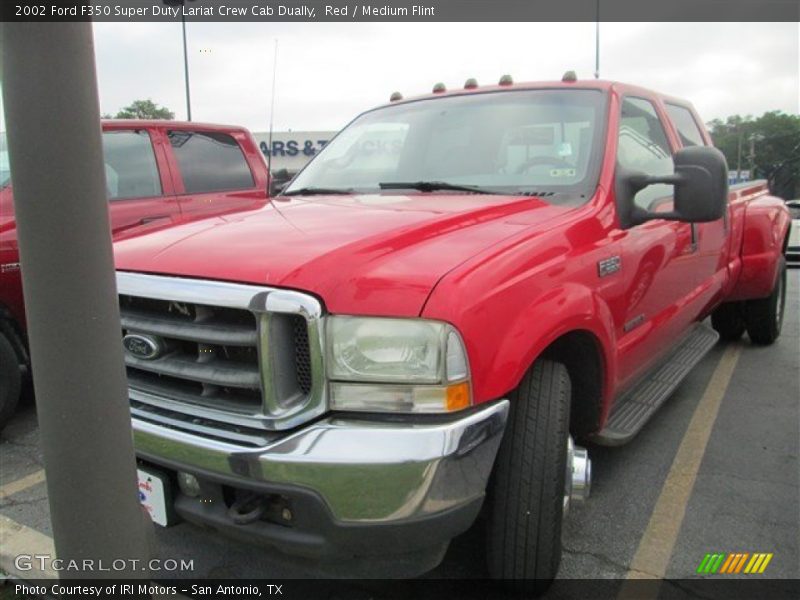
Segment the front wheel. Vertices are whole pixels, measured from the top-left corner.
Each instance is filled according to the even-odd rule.
[[[748,334],[754,344],[767,345],[774,343],[781,331],[784,313],[786,289],[786,263],[785,258],[781,256],[778,274],[773,290],[768,297],[760,299],[748,301],[746,305],[746,324]]]
[[[489,574],[493,579],[508,580],[513,585],[534,593],[542,593],[557,575],[561,557],[561,529],[565,503],[565,489],[569,439],[570,381],[567,370],[563,364],[545,360],[536,362],[510,396],[511,406],[507,427],[498,455],[489,493],[487,533],[487,558]]]

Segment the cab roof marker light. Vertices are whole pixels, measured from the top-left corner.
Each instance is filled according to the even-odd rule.
[[[446,87],[444,83],[440,82],[434,85],[432,91],[435,94],[439,93],[443,93],[446,91]]]
[[[500,86],[508,86],[513,85],[513,79],[511,75],[507,74],[505,74],[500,78],[499,83]]]
[[[575,71],[573,70],[567,70],[562,77],[562,82],[567,83],[573,83],[577,81],[577,76]]]
[[[476,78],[470,78],[468,79],[467,79],[464,85],[464,89],[475,89],[479,87]]]
[[[398,91],[396,91],[391,94],[390,98],[390,102],[396,102],[402,100],[403,98],[402,94]]]

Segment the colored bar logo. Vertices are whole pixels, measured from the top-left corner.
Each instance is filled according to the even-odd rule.
[[[748,553],[707,553],[699,565],[696,572],[699,574],[762,574],[773,557],[773,553]]]

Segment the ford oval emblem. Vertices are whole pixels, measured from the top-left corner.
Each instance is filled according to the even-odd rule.
[[[155,336],[140,334],[128,334],[123,337],[123,346],[131,355],[137,358],[147,360],[151,360],[159,357],[162,352],[163,344],[161,339]]]

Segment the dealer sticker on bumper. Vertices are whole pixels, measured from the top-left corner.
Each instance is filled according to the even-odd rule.
[[[145,507],[154,523],[163,526],[167,526],[168,522],[166,497],[164,483],[163,479],[157,475],[141,469],[137,469],[138,481],[138,495],[140,503]]]

